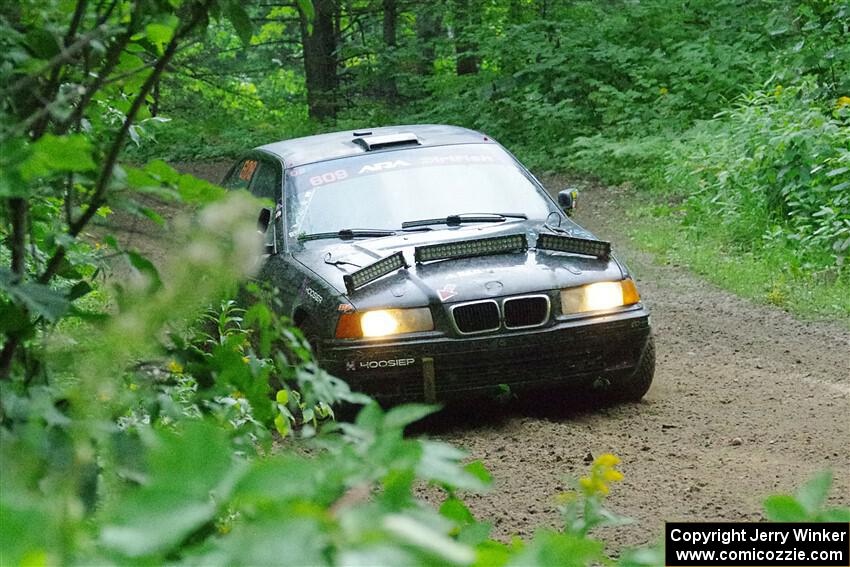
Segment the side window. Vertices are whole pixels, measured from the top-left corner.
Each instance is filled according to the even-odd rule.
[[[229,173],[223,184],[227,189],[246,189],[251,181],[259,162],[253,159],[245,159],[238,163]]]
[[[250,188],[251,193],[260,198],[272,200],[275,203],[280,193],[279,187],[281,182],[277,167],[273,163],[262,161],[253,176]]]

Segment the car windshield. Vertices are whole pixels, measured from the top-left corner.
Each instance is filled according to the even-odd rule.
[[[337,232],[344,229],[369,229],[400,230],[403,222],[421,219],[438,219],[453,215],[495,213],[525,215],[530,219],[544,220],[554,209],[541,191],[518,166],[511,156],[495,144],[465,144],[447,146],[390,151],[332,160],[297,167],[287,171],[287,216],[290,236]]]

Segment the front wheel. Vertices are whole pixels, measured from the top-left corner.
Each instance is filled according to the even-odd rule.
[[[617,401],[628,402],[636,402],[640,401],[650,388],[654,377],[655,369],[655,352],[654,337],[650,336],[647,343],[638,365],[634,372],[620,383],[612,385],[613,395]]]

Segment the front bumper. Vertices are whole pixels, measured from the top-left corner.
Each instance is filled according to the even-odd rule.
[[[499,332],[483,336],[457,338],[438,336],[375,341],[326,341],[320,350],[320,365],[331,373],[346,380],[354,389],[384,400],[433,401],[496,393],[508,386],[512,391],[556,385],[575,386],[602,378],[614,384],[631,376],[640,361],[650,335],[649,313],[641,304],[626,311],[600,316],[558,321],[550,326],[521,331]]]

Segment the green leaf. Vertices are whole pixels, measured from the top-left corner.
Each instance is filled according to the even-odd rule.
[[[203,524],[211,520],[217,507],[210,501],[184,500],[177,495],[162,491],[149,491],[124,500],[123,504],[125,513],[132,514],[133,519],[122,524],[108,524],[101,530],[101,541],[103,545],[130,557],[139,557],[152,554],[176,545],[187,535]]]
[[[110,500],[100,534],[101,544],[128,557],[160,556],[179,545],[185,538],[215,517],[219,504],[227,500],[234,485],[245,470],[241,463],[233,460],[227,435],[223,429],[203,422],[189,423],[181,433],[162,431],[149,438],[150,450],[147,460],[148,481],[144,486],[126,491]]]
[[[386,415],[384,421],[385,428],[402,428],[423,418],[439,410],[439,406],[419,404],[407,404],[392,408]]]
[[[415,480],[415,472],[410,468],[405,468],[399,467],[389,471],[382,481],[384,489],[382,495],[384,500],[394,509],[399,509],[411,501],[411,493],[413,484]]]
[[[356,417],[355,424],[360,427],[365,429],[374,431],[377,430],[381,423],[384,416],[384,413],[380,406],[377,402],[372,402],[361,409]]]
[[[60,52],[60,46],[56,36],[42,28],[36,28],[26,32],[26,44],[37,58],[48,60],[52,58]]]
[[[805,509],[796,499],[789,495],[776,495],[768,498],[764,501],[764,508],[767,519],[777,522],[797,522],[806,521],[808,517]]]
[[[832,508],[820,513],[817,518],[820,522],[835,522],[846,523],[850,522],[850,508]]]
[[[805,509],[808,514],[812,515],[819,511],[825,501],[832,483],[832,475],[831,471],[824,471],[816,475],[799,489],[796,495],[796,501]]]
[[[289,393],[286,389],[282,389],[277,392],[275,398],[277,403],[285,405],[289,402]]]
[[[47,286],[32,282],[17,283],[15,274],[5,268],[0,268],[0,288],[10,296],[14,302],[24,306],[33,314],[43,317],[48,321],[55,322],[67,311],[70,303],[64,294]]]
[[[145,35],[150,42],[157,48],[158,53],[162,54],[166,45],[170,42],[174,34],[178,21],[176,16],[171,15],[165,22],[153,22],[146,25],[145,30]]]
[[[320,485],[319,478],[325,475],[316,475],[324,463],[321,459],[309,460],[292,455],[282,455],[254,462],[249,471],[240,480],[233,495],[242,502],[259,504],[273,502],[284,502],[288,500],[309,499],[322,496],[332,501],[336,496],[337,491],[342,491],[341,485],[337,490],[328,489],[321,496],[315,493]]]
[[[91,146],[87,138],[81,135],[55,136],[51,134],[46,134],[31,146],[31,155],[21,166],[20,171],[24,180],[29,180],[59,172],[83,172],[93,170],[96,166],[91,155]]]
[[[384,565],[416,565],[418,562],[416,557],[412,553],[401,547],[390,543],[373,543],[363,547],[358,547],[354,549],[341,549],[337,564],[349,567],[372,567]]]
[[[75,284],[67,294],[67,298],[69,301],[73,301],[90,293],[93,289],[89,283],[84,281],[80,281]]]
[[[228,4],[227,11],[227,18],[233,25],[242,43],[247,46],[250,42],[253,32],[253,26],[249,16],[241,3],[237,1],[232,1]]]
[[[414,547],[435,555],[447,562],[458,564],[468,564],[474,560],[474,552],[470,547],[456,542],[444,534],[437,531],[432,527],[410,516],[398,514],[394,514],[384,517],[383,528],[401,541]]]
[[[161,160],[153,160],[144,167],[144,172],[156,179],[163,182],[176,182],[180,175],[177,171],[165,162]]]
[[[31,187],[23,178],[20,171],[20,165],[27,161],[31,153],[31,148],[27,146],[23,139],[18,137],[12,137],[0,143],[0,197],[25,197],[31,193]]]
[[[297,0],[298,7],[310,24],[315,16],[315,12],[312,0]]]
[[[444,501],[439,510],[440,514],[449,519],[450,519],[460,526],[476,522],[474,517],[468,508],[462,501],[455,497],[449,497]]]
[[[487,540],[476,546],[476,560],[475,565],[482,567],[500,567],[506,564],[511,554],[511,550],[506,544],[493,540]]]
[[[464,470],[479,479],[483,483],[488,485],[492,482],[492,478],[489,472],[481,461],[473,461],[465,466]]]
[[[130,265],[141,273],[149,278],[150,284],[150,291],[156,291],[162,287],[162,282],[157,268],[148,258],[135,251],[126,251],[126,256]]]
[[[239,522],[228,536],[214,542],[214,550],[209,558],[201,557],[195,564],[200,565],[287,566],[299,567],[304,565],[317,566],[329,565],[328,552],[331,546],[331,541],[319,518],[313,517],[297,517],[294,509],[284,509],[274,516],[262,517],[259,521]]]
[[[165,226],[165,219],[155,210],[151,208],[145,206],[141,206],[137,209],[139,213],[150,220],[156,224],[160,226]]]
[[[23,304],[18,303],[5,298],[0,298],[0,333],[9,334],[14,334],[22,338],[28,338],[35,330],[35,326],[28,316],[27,311]]]
[[[581,566],[606,563],[606,559],[603,552],[604,544],[600,541],[567,533],[559,533],[546,530],[541,530],[536,534],[534,540],[519,554],[513,556],[508,564],[516,566],[535,565],[552,565]]]
[[[2,490],[0,490],[0,516],[3,520],[0,524],[0,538],[3,542],[3,565],[47,564],[47,551],[57,543],[55,523],[50,521],[51,516],[44,498],[28,497],[28,491],[23,484],[22,479],[3,479]],[[3,474],[13,478],[15,469],[4,467]],[[4,460],[14,458],[10,453],[2,454]]]
[[[448,444],[434,441],[422,440],[420,444],[422,448],[422,455],[416,469],[419,476],[424,479],[447,485],[451,488],[458,489],[481,490],[487,487],[478,477],[464,470],[459,461],[467,455],[463,451]]]
[[[226,191],[222,188],[206,181],[195,177],[190,174],[180,175],[177,181],[177,189],[182,200],[187,203],[208,204],[218,200],[226,195]]]

